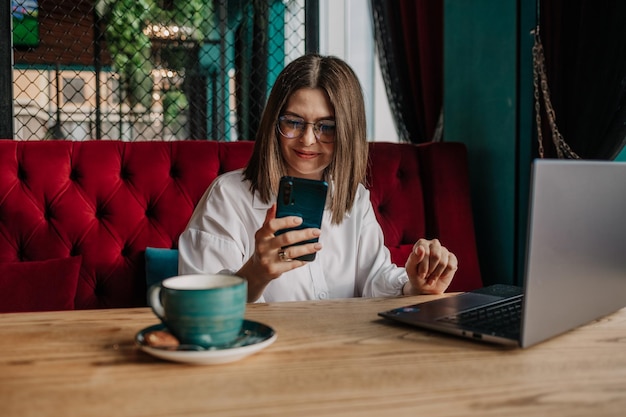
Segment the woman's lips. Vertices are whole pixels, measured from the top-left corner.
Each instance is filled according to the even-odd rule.
[[[294,151],[298,157],[305,159],[312,159],[318,156],[318,153],[310,152],[306,152],[295,150]]]

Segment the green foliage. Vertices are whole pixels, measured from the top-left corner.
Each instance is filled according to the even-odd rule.
[[[147,111],[151,106],[153,84],[151,74],[153,67],[151,59],[151,51],[152,45],[149,36],[144,33],[144,28],[149,24],[172,25],[189,28],[191,32],[185,35],[196,41],[202,41],[213,25],[213,0],[175,0],[173,10],[164,10],[159,7],[156,0],[97,0],[96,10],[106,23],[106,40],[113,61],[113,65],[122,78],[122,83],[126,86],[130,104],[133,108],[140,103]]]
[[[197,41],[202,41],[213,27],[213,0],[175,0],[172,10],[166,10],[162,9],[155,4],[155,0],[145,0],[150,6],[150,13],[149,22],[171,25],[184,26],[192,29],[191,38]]]
[[[163,96],[164,121],[165,125],[170,125],[177,121],[178,117],[187,109],[188,105],[188,101],[185,95],[182,91],[176,90],[170,90],[165,92]]]

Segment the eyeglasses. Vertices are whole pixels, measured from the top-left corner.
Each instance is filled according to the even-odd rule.
[[[300,118],[292,116],[280,116],[277,123],[278,130],[281,135],[289,139],[296,139],[302,137],[306,129],[307,125],[312,125],[314,134],[317,140],[322,143],[334,143],[336,125],[334,120],[322,120],[315,122],[307,122]]]

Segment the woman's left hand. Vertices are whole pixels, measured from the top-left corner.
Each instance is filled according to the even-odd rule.
[[[403,295],[432,294],[441,294],[448,288],[458,268],[458,261],[455,255],[440,243],[438,239],[429,240],[425,239],[419,239],[415,244],[411,253],[405,265],[409,280],[405,285],[403,289]]]

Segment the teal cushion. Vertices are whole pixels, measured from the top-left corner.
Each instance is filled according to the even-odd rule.
[[[162,281],[167,278],[178,275],[178,249],[173,249],[157,248],[147,247],[145,252],[146,272],[146,278],[147,288]]]

